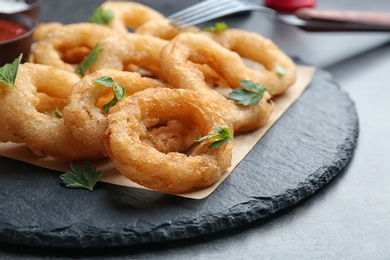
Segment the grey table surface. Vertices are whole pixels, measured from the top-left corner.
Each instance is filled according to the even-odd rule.
[[[78,258],[83,259],[126,259],[130,258],[143,259],[210,259],[214,257],[229,259],[390,259],[390,225],[388,221],[390,217],[390,162],[389,158],[390,146],[390,123],[389,116],[390,104],[387,99],[390,95],[389,73],[390,69],[390,35],[381,33],[339,34],[313,34],[298,32],[293,28],[276,30],[268,29],[276,22],[266,21],[263,33],[277,42],[289,54],[302,57],[307,62],[329,71],[355,102],[360,122],[360,132],[358,144],[353,159],[345,170],[327,185],[312,196],[292,208],[276,214],[269,218],[249,224],[238,229],[224,231],[209,236],[170,243],[147,245],[129,249],[98,250],[94,252],[80,251],[72,253],[21,247],[16,245],[0,245],[0,259]],[[75,1],[45,0],[42,12],[42,21],[61,18],[64,24],[80,20],[102,1]],[[316,8],[331,8],[376,11],[390,10],[390,3],[386,0],[365,1],[361,0],[319,0]],[[197,1],[140,1],[166,14],[173,12]],[[244,27],[251,26],[253,16],[241,19]],[[286,37],[300,38],[299,43],[286,42]]]

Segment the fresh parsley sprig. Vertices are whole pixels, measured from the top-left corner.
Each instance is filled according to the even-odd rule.
[[[14,87],[18,70],[19,65],[21,62],[23,55],[24,54],[20,54],[18,58],[17,58],[10,64],[8,63],[1,67],[0,68],[0,82],[1,82],[11,87]]]
[[[89,162],[85,162],[82,168],[75,164],[71,163],[71,171],[65,173],[60,175],[61,180],[62,180],[66,187],[71,188],[83,188],[88,190],[93,191],[94,187],[99,180],[103,174],[101,171],[97,171],[95,166]]]
[[[76,73],[83,77],[84,77],[85,74],[88,68],[97,61],[98,57],[99,54],[104,50],[103,48],[99,48],[99,44],[97,43],[94,47],[89,53],[83,60],[76,69]]]
[[[216,22],[215,24],[204,28],[203,30],[205,31],[212,32],[216,32],[224,30],[229,28],[229,26],[224,22]]]
[[[254,81],[248,80],[243,80],[239,82],[244,88],[238,88],[229,93],[229,97],[236,101],[239,104],[246,106],[254,105],[258,104],[267,90],[265,86],[261,84],[253,82]]]
[[[215,149],[221,147],[223,144],[228,142],[233,139],[233,138],[230,132],[230,129],[226,127],[215,127],[214,130],[215,132],[216,130],[217,134],[207,135],[196,139],[195,142],[200,142],[207,139],[215,141],[207,148],[211,149]]]
[[[108,103],[103,106],[103,111],[106,113],[108,113],[111,108],[120,100],[126,97],[126,88],[124,88],[120,86],[109,76],[104,76],[99,78],[98,77],[95,81],[95,84],[99,84],[107,87],[111,87],[112,88],[114,92],[114,96],[112,100]]]
[[[114,13],[110,10],[105,10],[101,7],[96,8],[94,11],[87,21],[90,23],[93,23],[107,26],[114,18]]]

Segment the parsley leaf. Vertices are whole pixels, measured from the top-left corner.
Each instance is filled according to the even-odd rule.
[[[216,32],[224,30],[230,27],[224,22],[216,22],[215,24],[210,26],[203,29],[205,31],[212,32]]]
[[[48,112],[45,112],[45,114],[46,114],[53,117],[60,119],[62,118],[62,114],[60,110],[57,108],[56,108],[53,115]]]
[[[62,114],[60,110],[57,108],[56,109],[54,112],[55,117],[60,119],[61,117],[62,119]]]
[[[71,171],[60,175],[61,180],[62,180],[66,187],[71,188],[83,188],[92,191],[95,185],[101,177],[103,175],[101,171],[96,171],[96,168],[91,163],[87,162],[85,162],[83,168],[81,168],[75,164],[71,164]]]
[[[275,65],[274,69],[275,73],[279,75],[280,76],[284,76],[286,72],[285,73],[285,69],[281,66],[277,64],[278,65]]]
[[[239,104],[246,106],[258,104],[267,90],[264,85],[256,83],[250,80],[243,80],[239,82],[244,88],[238,88],[229,93],[229,96]]]
[[[77,72],[80,76],[84,77],[85,74],[87,70],[92,64],[96,62],[97,59],[99,54],[105,49],[101,48],[98,48],[98,44],[96,44],[92,50],[90,52],[83,60],[76,69],[76,74]]]
[[[233,138],[230,132],[230,129],[226,127],[215,127],[214,129],[218,134],[211,135],[207,135],[199,138],[194,141],[196,142],[200,142],[207,139],[215,141],[207,148],[211,149],[215,149],[220,147],[225,143],[233,139]]]
[[[20,54],[20,56],[14,60],[11,64],[8,63],[4,65],[4,66],[0,68],[0,82],[1,82],[11,87],[14,87],[19,65],[21,61],[23,54]]]
[[[107,87],[111,87],[112,88],[114,92],[114,96],[112,100],[103,106],[103,111],[106,113],[108,113],[111,108],[120,100],[126,97],[126,88],[123,88],[118,85],[111,77],[107,76],[103,76],[103,77],[98,78],[95,80],[95,84],[99,84]]]
[[[96,9],[95,10],[92,14],[88,20],[89,23],[91,23],[103,25],[108,25],[114,17],[114,13],[113,12],[109,10],[105,10],[101,7],[100,7]]]

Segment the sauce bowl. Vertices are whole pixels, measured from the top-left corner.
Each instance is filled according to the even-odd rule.
[[[37,20],[36,20],[30,16],[21,14],[0,14],[0,21],[3,20],[13,22],[20,24],[24,26],[28,29],[28,32],[15,38],[3,41],[0,41],[0,67],[7,63],[11,63],[15,59],[23,52],[23,57],[22,62],[28,61],[31,49],[32,39],[33,33],[37,26]]]

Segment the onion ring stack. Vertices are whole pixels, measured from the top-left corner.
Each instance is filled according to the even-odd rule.
[[[165,75],[162,70],[161,65],[161,50],[168,42],[168,41],[152,36],[129,33],[125,35],[114,34],[111,36],[99,42],[99,46],[105,50],[99,54],[99,57],[96,62],[89,67],[89,73],[105,68],[109,68],[117,70],[136,72],[163,80],[165,80]],[[207,65],[194,63],[193,65],[200,69],[204,75],[206,82],[211,85],[226,85],[225,80]]]
[[[253,78],[253,71],[247,68],[237,53],[231,51],[221,46],[210,38],[203,35],[186,32],[178,35],[164,47],[161,53],[162,68],[167,79],[171,86],[177,88],[188,88],[199,92],[213,102],[217,103],[227,121],[232,123],[235,132],[247,132],[258,128],[265,124],[275,108],[269,101],[271,97],[267,91],[261,101],[256,105],[247,107],[237,104],[232,100],[227,99],[223,96],[208,87],[204,80],[203,74],[188,62],[188,60],[201,63],[205,63],[214,69],[226,79],[233,88],[238,88],[237,83],[241,80]]]
[[[267,123],[275,108],[271,97],[282,94],[296,81],[296,67],[293,61],[271,41],[256,33],[235,29],[227,29],[212,33],[203,31],[196,27],[180,30],[173,25],[158,12],[146,6],[132,2],[109,2],[102,3],[100,10],[110,11],[115,15],[107,26],[89,23],[68,24],[52,23],[41,25],[33,37],[37,42],[32,52],[29,63],[20,64],[14,88],[0,82],[0,121],[4,122],[0,132],[0,142],[24,143],[38,156],[49,156],[61,161],[76,161],[110,157],[118,171],[127,178],[150,189],[168,193],[180,193],[209,186],[217,182],[231,164],[233,142],[229,141],[214,149],[208,138],[223,127],[233,134],[243,134],[258,129]],[[263,87],[257,102],[248,104],[240,103],[225,91],[247,91],[249,87],[242,85],[243,80]],[[90,55],[98,45],[99,49],[81,73],[75,71]],[[101,82],[101,78],[110,78],[122,95],[119,99],[113,87]],[[261,65],[262,69],[256,70],[246,65],[244,59],[249,59]],[[51,115],[61,113],[59,118]]]
[[[38,111],[36,107],[39,103],[38,92],[42,92],[49,96],[61,99],[66,99],[72,87],[80,79],[74,74],[48,66],[26,63],[19,66],[15,87],[2,86],[0,108],[2,112],[0,115],[0,120],[8,131],[8,135],[1,137],[2,142],[10,141],[21,143],[25,143],[37,156],[49,155],[58,160],[63,161],[72,161],[84,159],[102,158],[101,153],[87,147],[83,145],[75,139],[68,128],[64,126],[64,119],[54,117]],[[14,137],[6,140],[5,136]]]
[[[239,54],[241,58],[246,58],[254,61],[264,66],[265,69],[260,73],[253,73],[252,77],[257,79],[254,81],[267,85],[268,92],[272,95],[280,95],[296,81],[296,68],[295,63],[270,40],[256,33],[238,29],[227,29],[215,32],[211,32],[201,31],[199,28],[193,27],[181,30],[174,26],[168,19],[162,20],[150,21],[137,28],[136,33],[139,34],[153,36],[167,40],[171,40],[181,33],[191,32],[205,35],[211,38],[226,48]],[[239,87],[238,81],[230,81],[231,87]],[[283,75],[277,72],[278,68],[282,68]]]
[[[89,147],[106,155],[104,144],[104,136],[108,123],[106,116],[102,109],[100,99],[108,100],[112,98],[114,92],[109,88],[95,83],[95,79],[105,76],[110,76],[119,85],[126,88],[127,96],[147,88],[166,87],[163,83],[150,78],[142,77],[137,73],[125,72],[109,69],[102,69],[86,76],[73,86],[71,93],[70,92],[68,103],[63,112],[63,116],[65,121],[65,125],[70,129],[75,139]]]

